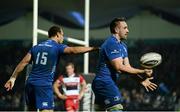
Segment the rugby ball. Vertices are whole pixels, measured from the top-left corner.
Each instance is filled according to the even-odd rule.
[[[147,53],[141,56],[140,61],[142,67],[147,68],[152,68],[158,66],[162,61],[162,56],[158,53],[154,52],[151,52]]]

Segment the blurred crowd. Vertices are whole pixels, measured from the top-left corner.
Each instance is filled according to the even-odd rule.
[[[179,106],[178,102],[179,104],[180,102],[178,100],[177,93],[175,91],[168,95],[154,94],[150,94],[144,91],[144,89],[142,89],[139,91],[138,91],[135,89],[130,90],[122,89],[123,98],[124,102],[125,110],[147,110],[151,111],[155,110],[162,111],[170,111],[177,110]]]
[[[180,49],[180,40],[133,40],[127,42],[129,51],[129,58],[132,65],[136,67],[140,67],[139,63],[139,59],[141,55],[147,52],[157,52],[161,54],[163,59],[162,63],[158,67],[154,69],[154,78],[153,82],[159,85],[158,89],[153,92],[146,92],[144,88],[140,84],[133,80],[130,75],[124,75],[120,76],[120,80],[118,82],[123,98],[123,104],[126,110],[180,110],[180,88],[177,86],[180,85],[180,68],[180,64],[179,60],[180,54],[179,47]],[[15,67],[22,58],[28,51],[31,46],[31,41],[26,41],[19,40],[15,41],[1,41],[0,48],[0,52],[1,56],[0,61],[0,92],[0,110],[25,110],[24,101],[24,89],[25,77],[26,71],[23,71],[16,81],[14,89],[10,92],[8,92],[3,88],[4,84],[9,78]],[[61,58],[55,79],[60,73],[64,73],[64,67],[65,63],[70,61],[75,63],[77,72],[83,73],[83,55],[72,56],[74,55],[66,56],[66,55]],[[90,66],[90,72],[95,74],[96,70],[96,66],[98,62],[98,58],[93,57],[98,57],[98,53],[90,53],[90,60],[89,58]],[[99,46],[103,41],[101,40],[90,40],[91,45]],[[56,98],[56,106],[62,105]]]

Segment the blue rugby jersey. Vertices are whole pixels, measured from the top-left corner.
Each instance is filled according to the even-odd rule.
[[[56,68],[56,66],[59,60],[61,54],[62,55],[64,53],[64,49],[68,46],[67,45],[61,44],[59,44],[53,40],[49,39],[31,48],[29,52],[32,56],[32,61],[33,63],[32,70],[29,75],[27,81],[27,83],[30,83],[34,85],[44,86],[47,85],[52,85],[53,79],[54,81],[54,76]]]
[[[123,58],[128,57],[127,48],[126,44],[120,41],[120,43],[112,34],[111,36],[107,38],[103,44],[102,44],[99,57],[99,62],[98,66],[97,73],[96,77],[99,78],[101,78],[101,80],[107,80],[112,81],[110,80],[116,81],[117,77],[117,72],[112,66],[110,63],[110,61],[116,58],[122,57]]]

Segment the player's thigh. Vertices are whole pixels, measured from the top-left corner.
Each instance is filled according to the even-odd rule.
[[[25,87],[25,97],[27,108],[29,111],[36,111],[37,110],[36,105],[36,101],[35,97],[36,99],[35,94],[34,86],[30,84],[26,84]]]
[[[37,110],[38,108],[40,111],[43,110],[53,110],[54,108],[54,104],[53,91],[52,86],[36,86],[35,89],[36,103]]]

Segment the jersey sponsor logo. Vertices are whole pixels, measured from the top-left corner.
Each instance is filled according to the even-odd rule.
[[[111,51],[111,54],[118,54],[119,52],[119,51],[115,49],[116,50]]]
[[[37,46],[42,46],[51,47],[53,46],[46,43],[44,44],[40,44]]]

